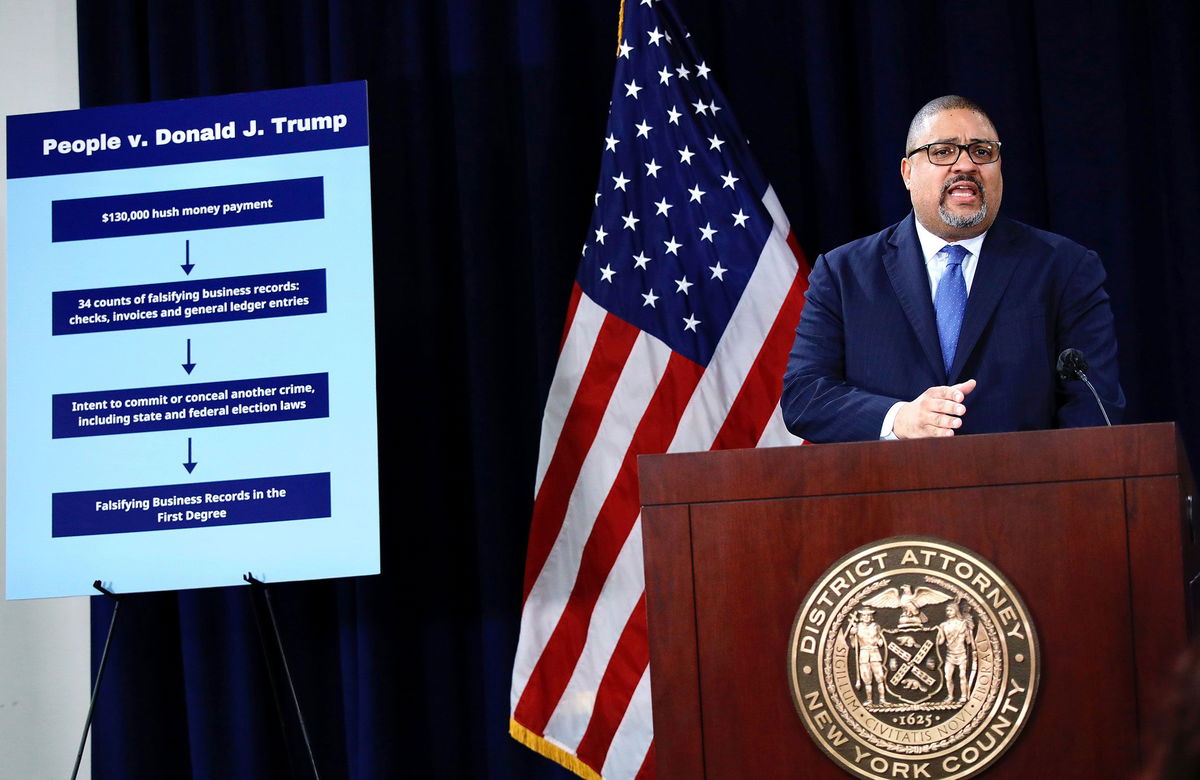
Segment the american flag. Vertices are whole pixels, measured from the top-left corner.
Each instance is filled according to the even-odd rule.
[[[623,15],[607,131],[601,147],[601,177],[571,299],[559,359],[544,414],[524,586],[524,603],[511,692],[511,735],[586,778],[654,777],[654,764],[641,530],[636,458],[640,454],[799,443],[785,430],[778,409],[782,375],[806,288],[805,263],[775,196],[753,159],[724,97],[669,0],[628,0]]]

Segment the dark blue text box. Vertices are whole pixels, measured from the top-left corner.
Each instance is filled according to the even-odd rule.
[[[366,83],[361,81],[320,86],[102,107],[7,117],[7,163],[8,179],[253,157],[367,146],[368,136]]]
[[[321,176],[220,186],[52,201],[52,241],[59,242],[245,226],[317,219],[324,218],[324,190]]]
[[[66,537],[271,522],[331,517],[330,473],[320,473],[173,485],[59,493],[52,495],[52,537]]]
[[[326,312],[326,284],[325,269],[310,270],[142,285],[53,292],[52,335],[60,335],[312,314]]]
[[[327,417],[329,412],[327,372],[251,379],[65,394],[52,396],[53,439],[276,422]]]

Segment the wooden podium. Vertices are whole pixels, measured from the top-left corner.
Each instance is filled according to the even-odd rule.
[[[639,458],[656,758],[659,778],[848,778],[807,734],[792,702],[786,663],[791,625],[808,591],[831,564],[857,547],[892,536],[922,535],[942,538],[980,554],[1005,574],[1025,601],[1040,638],[1043,675],[1029,722],[1014,744],[986,774],[987,778],[1128,778],[1156,737],[1156,715],[1178,655],[1187,645],[1198,564],[1196,530],[1191,517],[1192,478],[1173,423],[973,436],[934,440],[862,443],[647,456]]]

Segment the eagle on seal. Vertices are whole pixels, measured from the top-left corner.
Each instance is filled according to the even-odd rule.
[[[888,588],[861,603],[876,608],[898,608],[902,611],[898,624],[899,628],[921,627],[929,618],[920,611],[924,606],[950,601],[952,596],[924,586],[918,586],[915,591],[907,584],[902,584],[899,589],[894,587]]]

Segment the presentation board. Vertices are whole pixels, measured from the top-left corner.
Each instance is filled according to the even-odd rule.
[[[267,582],[375,574],[380,568],[371,216],[366,83],[356,83],[8,117],[7,599],[84,595],[98,579],[117,593],[239,584],[247,571]]]

